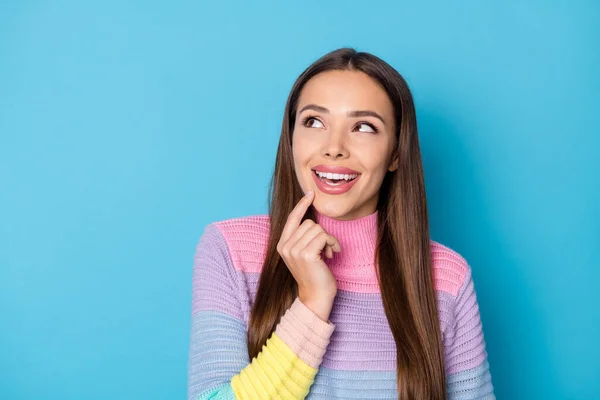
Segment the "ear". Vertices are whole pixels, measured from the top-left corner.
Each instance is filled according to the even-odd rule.
[[[392,172],[396,170],[398,167],[398,156],[395,154],[392,159],[388,168],[388,171]]]

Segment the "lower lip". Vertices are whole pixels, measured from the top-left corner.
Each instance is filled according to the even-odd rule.
[[[354,179],[352,181],[335,186],[331,186],[324,182],[320,180],[318,176],[311,170],[311,173],[316,184],[319,190],[327,194],[333,195],[337,195],[345,193],[351,189],[361,176],[360,174]]]

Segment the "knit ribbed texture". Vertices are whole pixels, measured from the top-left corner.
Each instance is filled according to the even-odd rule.
[[[295,354],[308,365],[316,369],[318,368],[329,343],[329,339],[335,328],[333,324],[323,321],[300,301],[297,297],[289,310],[284,314],[274,333],[283,340]]]
[[[317,222],[340,241],[342,250],[331,259],[323,258],[338,281],[338,292],[328,321],[323,321],[297,298],[284,315],[258,357],[249,360],[247,348],[247,328],[251,309],[255,298],[269,233],[269,217],[265,215],[236,218],[209,224],[200,239],[194,256],[192,306],[192,323],[189,358],[188,399],[397,399],[396,372],[396,347],[384,311],[374,262],[377,228],[377,212],[352,221],[339,221],[317,213]],[[443,341],[448,400],[495,399],[471,269],[463,257],[444,245],[431,240],[432,267]]]
[[[231,384],[236,398],[245,399],[305,399],[316,374],[317,370],[298,359],[300,358],[274,333],[267,341],[267,343],[257,357],[253,359],[252,363],[232,378]]]

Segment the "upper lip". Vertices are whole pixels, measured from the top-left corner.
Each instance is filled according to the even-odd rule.
[[[315,171],[328,173],[349,174],[360,174],[359,172],[349,168],[341,166],[333,166],[321,165],[317,165],[317,166],[310,168]]]

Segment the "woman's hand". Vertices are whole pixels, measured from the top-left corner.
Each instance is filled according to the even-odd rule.
[[[320,256],[323,250],[328,258],[333,257],[333,251],[340,252],[341,248],[338,240],[327,232],[319,225],[311,220],[306,220],[300,224],[303,216],[314,199],[314,193],[311,189],[297,204],[288,217],[280,239],[277,245],[277,249],[297,283],[300,301],[318,315],[322,320],[327,321],[337,292],[337,284],[334,276]]]

